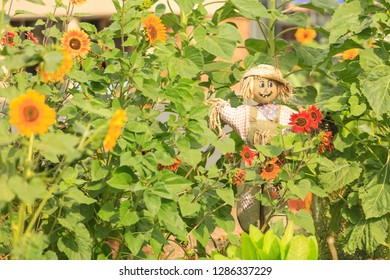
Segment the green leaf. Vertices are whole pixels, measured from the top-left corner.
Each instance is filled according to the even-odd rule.
[[[67,235],[60,238],[57,243],[58,249],[63,252],[64,252],[67,257],[71,260],[90,260],[92,255],[92,250],[93,246],[91,238],[88,231],[84,225],[79,222],[75,227],[75,231]]]
[[[286,256],[286,260],[306,260],[309,258],[310,254],[310,248],[308,243],[306,237],[302,235],[297,235],[299,236],[294,236],[291,240],[289,244],[289,248]]]
[[[107,181],[107,184],[111,187],[115,189],[127,191],[130,190],[130,185],[133,181],[132,177],[127,173],[120,173],[118,174],[114,174],[112,178]]]
[[[204,223],[200,224],[192,233],[198,242],[199,241],[202,246],[205,247],[207,246],[209,241],[210,233],[207,227]]]
[[[339,6],[338,2],[335,0],[311,0],[310,2],[316,7],[326,10],[330,10],[332,12]]]
[[[313,219],[310,213],[305,210],[302,210],[302,209],[298,211],[296,215],[289,213],[289,219],[293,221],[295,225],[296,225],[304,229],[308,232],[312,234],[315,234],[315,230],[314,223]]]
[[[57,163],[59,155],[66,155],[69,160],[76,158],[80,155],[80,152],[75,148],[79,141],[78,137],[70,134],[66,134],[61,132],[55,133],[48,133],[42,136],[41,137],[41,141],[36,144],[36,146],[41,152],[44,157],[52,162]]]
[[[97,33],[97,29],[95,25],[85,22],[82,22],[78,23],[79,26],[88,33],[90,34],[93,33]]]
[[[179,6],[182,11],[186,14],[192,11],[192,10],[196,4],[200,4],[204,1],[202,0],[175,0],[175,1]]]
[[[230,153],[234,152],[235,148],[235,144],[234,140],[230,138],[225,137],[223,138],[218,138],[213,141],[212,140],[212,145],[213,145],[223,154]]]
[[[315,236],[310,236],[308,237],[307,238],[307,242],[309,246],[309,255],[307,259],[310,260],[318,260],[318,244],[316,239]]]
[[[144,234],[140,233],[136,233],[128,232],[124,235],[126,243],[130,251],[135,255],[137,255],[142,247],[145,240],[145,238]]]
[[[46,258],[43,252],[48,247],[49,243],[48,237],[41,232],[36,234],[34,233],[27,234],[22,236],[22,238],[18,241],[16,246],[12,249],[11,254],[13,260],[45,260]]]
[[[57,51],[50,51],[43,56],[44,64],[45,71],[50,73],[51,72],[55,72],[58,68],[60,64],[63,60],[64,58],[61,52]]]
[[[279,156],[282,152],[283,151],[281,147],[277,146],[269,145],[255,145],[256,149],[262,153],[264,155],[268,157],[275,157]]]
[[[181,196],[179,200],[179,204],[181,213],[183,217],[192,216],[196,213],[201,209],[200,205],[196,202],[192,202],[195,196],[192,194],[186,194],[182,196]]]
[[[4,174],[3,173],[0,177],[0,202],[8,202],[12,201],[15,197],[15,195],[8,184],[7,176]]]
[[[242,247],[242,256],[243,260],[255,260],[259,259],[258,256],[256,247],[249,235],[247,233],[243,232],[241,237]],[[254,226],[250,225],[250,228]]]
[[[28,182],[23,180],[24,179],[18,176],[13,176],[8,180],[8,185],[21,201],[31,205],[35,202],[35,200],[39,198],[43,198],[47,192],[45,184],[41,178],[37,177]]]
[[[230,188],[220,188],[222,189],[217,189],[216,192],[218,196],[219,197],[228,204],[232,206],[233,206],[234,202],[234,193],[232,189]]]
[[[41,5],[45,5],[44,1],[42,0],[26,0],[29,2]]]
[[[157,195],[153,194],[150,192],[145,192],[144,195],[144,201],[147,208],[150,212],[152,215],[156,215],[160,209],[161,203],[161,198]]]
[[[24,10],[16,10],[14,15],[28,15],[26,14],[31,15],[36,15],[36,14],[30,11]]]
[[[185,78],[192,78],[196,76],[200,71],[200,70],[196,64],[191,60],[186,58],[181,58],[173,57],[169,60],[168,64],[169,74],[171,78],[175,78],[178,75]]]
[[[359,189],[359,198],[361,199],[362,203],[363,210],[367,219],[370,218],[376,218],[390,213],[390,164],[388,163],[382,167],[366,186]]]
[[[325,158],[321,158],[319,162],[319,171],[320,169],[319,180],[321,185],[325,191],[329,193],[337,190],[345,186],[360,177],[360,174],[362,170],[357,162],[349,162],[343,159],[339,158],[335,161],[330,160]]]
[[[312,67],[318,63],[325,56],[325,52],[323,50],[306,46],[303,45],[297,42],[293,42],[293,45],[297,55],[298,59],[299,65],[308,66]]]
[[[363,81],[363,86],[362,90],[368,101],[370,105],[376,114],[381,115],[390,112],[390,66],[384,65],[379,65],[371,70]]]
[[[268,230],[264,236],[263,247],[263,251],[268,255],[268,259],[271,260],[280,260],[281,258],[281,243],[279,238],[274,234],[272,230]]]
[[[265,18],[271,18],[270,14],[269,14],[267,9],[265,8],[263,4],[256,0],[231,0],[231,1],[236,7],[240,12],[242,16],[250,19]]]
[[[351,1],[351,2],[341,5],[337,8],[333,15],[331,20],[331,24],[329,42],[330,44],[334,43],[341,37],[347,34],[349,31],[356,32],[356,33],[362,30],[362,23],[360,18],[361,14],[364,14],[362,6],[360,1]]]
[[[306,195],[307,195],[311,188],[311,181],[307,179],[301,179],[303,180],[299,181],[298,185],[296,185],[292,182],[294,181],[289,181],[287,185],[290,190],[292,193],[293,194],[297,196],[301,199],[305,199]]]
[[[127,200],[127,201],[122,202],[120,206],[119,211],[120,224],[124,226],[130,226],[138,222],[139,220],[139,218],[136,212],[131,210],[130,205],[130,201]]]
[[[104,203],[98,213],[98,215],[102,220],[107,221],[113,221],[117,218],[117,214],[114,208],[114,206],[112,202],[108,202]]]
[[[197,66],[199,70],[202,70],[204,66],[204,58],[202,53],[201,50],[200,50],[194,46],[187,46],[183,48],[183,57],[190,60]]]
[[[96,200],[92,198],[85,195],[82,191],[75,187],[71,187],[73,188],[69,189],[66,195],[67,198],[70,198],[77,203],[82,204],[86,204],[88,205],[96,202]]]
[[[109,171],[107,166],[102,166],[99,160],[93,160],[91,164],[91,181],[98,181],[106,177]]]
[[[175,203],[169,202],[162,204],[158,213],[157,216],[161,224],[163,224],[166,228],[168,230],[174,234],[175,236],[181,240],[187,240],[187,229],[186,231],[187,226],[184,222],[179,215],[178,210]]]
[[[350,231],[348,235],[348,242],[344,249],[347,253],[352,254],[358,249],[367,251],[368,253],[372,253],[377,247],[385,241],[388,234],[388,225],[387,216],[382,218],[369,219],[365,220],[363,217],[357,224],[350,225]]]

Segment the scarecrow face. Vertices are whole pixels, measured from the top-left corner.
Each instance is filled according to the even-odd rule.
[[[255,83],[253,89],[253,100],[261,104],[264,104],[272,102],[278,95],[278,85],[276,81],[271,80],[261,77],[255,79]]]

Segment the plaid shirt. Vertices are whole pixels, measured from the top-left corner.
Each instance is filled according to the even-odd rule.
[[[236,108],[232,108],[229,102],[224,101],[220,113],[221,120],[222,120],[238,133],[241,138],[246,142],[249,129],[250,121],[250,105],[242,105]],[[258,110],[257,113],[257,120],[274,120],[276,116],[276,109],[280,106],[280,111],[279,124],[284,126],[288,126],[290,121],[290,115],[297,112],[289,107],[282,105],[277,105],[274,103],[270,103],[262,105],[261,104],[257,105]]]

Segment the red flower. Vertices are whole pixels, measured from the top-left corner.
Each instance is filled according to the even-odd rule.
[[[34,35],[33,33],[29,31],[29,32],[26,33],[27,38],[32,41],[35,43],[33,44],[38,44],[38,40]]]
[[[16,32],[12,31],[6,31],[4,35],[2,39],[1,38],[1,42],[3,45],[14,46],[17,44],[14,41],[14,37],[16,36]]]
[[[250,166],[252,166],[253,161],[255,157],[255,155],[252,151],[248,146],[244,146],[242,151],[240,153],[241,157],[243,158],[244,162]]]
[[[298,111],[300,112],[291,114],[289,124],[292,125],[292,131],[296,133],[300,133],[309,132],[314,125],[314,123],[313,119],[308,111]]]
[[[310,191],[306,196],[304,200],[300,199],[292,199],[288,200],[288,209],[295,214],[300,210],[302,209],[307,211],[307,212],[311,213],[312,195],[312,194]]]
[[[176,172],[177,170],[180,166],[182,162],[181,160],[175,157],[174,159],[174,163],[170,165],[160,165],[159,163],[158,168],[160,170],[161,170],[166,168],[172,170],[170,171]]]
[[[333,142],[333,136],[331,131],[325,131],[321,133],[321,142],[318,148],[318,153],[322,154],[323,153],[327,150],[330,152],[334,149]]]
[[[313,104],[312,106],[307,109],[307,111],[310,115],[313,120],[313,124],[312,128],[314,129],[318,129],[318,124],[322,122],[322,115],[319,108],[317,107]]]

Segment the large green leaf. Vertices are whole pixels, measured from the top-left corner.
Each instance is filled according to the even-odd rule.
[[[93,247],[91,238],[89,233],[84,224],[79,223],[75,227],[75,231],[64,236],[59,239],[57,243],[58,249],[66,254],[67,257],[71,260],[90,260],[92,255],[92,247]]]
[[[49,246],[48,237],[41,233],[37,234],[33,233],[31,234],[25,235],[18,241],[16,246],[12,250],[11,255],[13,260],[44,260],[46,259],[43,253],[43,251]]]
[[[271,17],[264,5],[259,2],[260,1],[254,0],[230,0],[236,7],[240,12],[242,16],[250,19],[263,18],[271,18]]]
[[[202,0],[175,0],[175,1],[179,6],[182,11],[187,14],[188,13],[193,9],[196,4],[200,4],[204,1]]]
[[[360,174],[362,170],[357,162],[349,162],[345,160],[340,158],[335,161],[330,160],[323,157],[319,162],[319,171],[320,169],[319,179],[321,186],[329,193],[337,190],[341,188],[359,178]]]
[[[170,202],[166,202],[161,205],[160,210],[157,215],[158,218],[161,224],[165,226],[167,230],[168,230],[174,234],[175,236],[181,240],[187,240],[187,232],[186,228],[187,226],[184,222],[179,215],[178,210],[175,203]]]
[[[173,57],[169,60],[168,64],[169,74],[172,78],[175,78],[178,74],[180,77],[187,78],[192,78],[196,76],[200,71],[200,70],[196,64],[191,60],[186,58],[181,58]]]
[[[388,225],[387,216],[382,218],[370,219],[366,220],[362,218],[357,224],[350,225],[348,237],[349,240],[344,249],[348,253],[352,254],[358,249],[367,251],[368,253],[372,253],[377,247],[385,241],[388,234]]]
[[[306,237],[302,235],[298,235],[293,237],[290,242],[289,245],[288,251],[286,255],[286,260],[307,260],[311,254],[310,251],[310,247]]]
[[[386,65],[379,65],[371,70],[363,81],[363,92],[375,113],[379,115],[389,113],[390,109],[390,67]]]
[[[370,181],[364,188],[359,188],[359,197],[362,201],[362,205],[366,218],[374,218],[383,216],[390,213],[390,164],[388,163],[383,166],[383,167]]]
[[[122,202],[120,206],[119,211],[120,224],[124,225],[125,226],[130,226],[134,224],[139,221],[139,218],[137,214],[134,210],[131,209],[130,205],[131,205],[129,200]]]
[[[364,13],[361,5],[361,1],[352,1],[343,5],[340,5],[333,15],[331,21],[331,31],[329,39],[329,44],[335,43],[338,39],[346,34],[350,31],[358,32],[362,30],[360,16]]]

